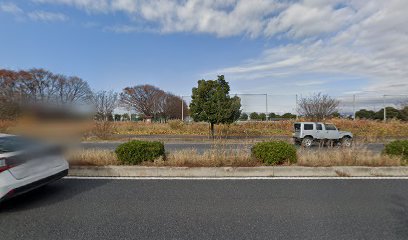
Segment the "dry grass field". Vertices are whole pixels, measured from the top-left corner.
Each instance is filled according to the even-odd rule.
[[[111,151],[107,150],[71,150],[66,153],[66,157],[70,165],[91,166],[97,166],[116,165],[120,165],[120,162],[118,161],[115,153]]]
[[[206,123],[184,123],[178,120],[173,120],[166,123],[123,122],[112,122],[103,125],[91,123],[85,124],[78,124],[77,130],[73,129],[76,126],[72,123],[68,132],[81,132],[84,139],[105,139],[114,138],[116,134],[135,135],[198,135],[205,136],[209,134],[209,125]],[[361,141],[365,141],[372,142],[381,140],[383,138],[393,138],[408,137],[408,122],[395,120],[391,120],[386,123],[380,121],[366,120],[358,120],[354,121],[345,119],[333,119],[327,122],[334,123],[340,130],[350,131]],[[293,120],[286,121],[266,122],[239,122],[228,125],[216,125],[216,136],[244,136],[248,137],[257,136],[292,136]],[[32,129],[38,129],[34,126],[20,125],[21,121],[0,120],[0,132],[5,133],[18,133],[27,128]],[[68,128],[65,122],[59,129]],[[58,125],[53,126],[58,130]],[[50,132],[57,132],[51,129]],[[49,129],[48,125],[44,128]]]
[[[374,153],[361,146],[354,146],[350,148],[335,148],[309,149],[299,149],[297,153],[298,158],[297,163],[292,165],[313,167],[346,166],[397,166],[406,165],[406,162],[399,157],[392,157],[378,153]],[[229,149],[224,145],[220,145],[201,154],[196,150],[182,150],[169,153],[166,154],[166,159],[159,158],[152,162],[146,161],[141,164],[143,166],[160,166],[183,167],[244,167],[263,166],[263,163],[253,158],[248,150]],[[117,159],[115,153],[107,150],[76,150],[68,152],[67,158],[71,165],[101,166],[108,165],[121,165]],[[290,165],[288,162],[282,165]]]
[[[370,141],[387,137],[408,137],[408,123],[395,120],[391,120],[386,123],[380,121],[366,120],[358,120],[354,121],[345,119],[333,119],[327,122],[334,123],[340,130],[350,131],[357,137]],[[184,123],[175,120],[168,123],[158,123],[148,124],[141,122],[119,122],[115,123],[115,129],[117,134],[152,135],[155,134],[188,135],[208,135],[209,131],[208,124],[204,123]],[[293,120],[287,121],[265,122],[239,122],[229,125],[216,125],[216,136],[290,136],[293,129]]]

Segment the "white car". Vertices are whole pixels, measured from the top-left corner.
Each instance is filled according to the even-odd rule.
[[[351,132],[341,131],[333,124],[324,123],[318,122],[295,122],[294,125],[294,132],[292,135],[295,143],[307,148],[311,147],[314,142],[325,143],[329,143],[346,147],[351,147],[353,138],[353,134]]]
[[[59,179],[67,175],[69,167],[68,163],[63,156],[60,148],[30,139],[19,136],[3,134],[0,134],[0,202],[4,200],[21,194]]]

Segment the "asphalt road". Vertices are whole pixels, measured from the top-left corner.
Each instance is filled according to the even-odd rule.
[[[65,179],[0,205],[0,240],[15,239],[204,239],[383,239],[408,239],[408,180],[223,180],[84,180]]]
[[[196,149],[198,153],[202,153],[214,147],[211,143],[165,143],[165,147],[166,151],[171,152],[177,151],[181,150]],[[117,146],[121,144],[120,142],[84,142],[86,143],[81,143],[80,147],[84,149],[100,149],[115,150]],[[245,149],[250,149],[251,145],[247,144],[230,143],[222,146],[226,149],[235,151]],[[384,143],[369,143],[362,146],[373,152],[378,152],[378,153],[382,151],[384,147]]]

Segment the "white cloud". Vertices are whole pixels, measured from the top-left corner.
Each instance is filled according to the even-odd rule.
[[[141,30],[141,29],[135,26],[131,25],[114,25],[112,26],[108,26],[104,28],[105,31],[109,31],[119,33],[125,33],[136,32],[140,32]]]
[[[68,19],[69,18],[65,15],[61,13],[52,12],[42,11],[36,11],[28,13],[28,17],[33,20],[40,21],[48,22],[63,21],[67,21]]]
[[[2,2],[4,3],[0,3],[0,11],[16,15],[24,13],[23,12],[23,10],[15,4],[10,2]]]
[[[386,2],[376,1],[363,2],[359,1],[349,1],[351,8],[356,10],[347,12],[343,18],[345,21],[333,28],[325,23],[319,24],[322,30],[330,35],[322,38],[315,38],[312,33],[311,38],[304,38],[315,31],[308,28],[300,28],[294,27],[290,24],[282,24],[289,27],[282,28],[278,27],[274,34],[287,31],[288,36],[294,38],[303,37],[302,40],[265,50],[260,56],[242,65],[219,69],[213,72],[224,73],[235,79],[251,79],[273,77],[285,75],[285,77],[296,76],[303,74],[323,74],[329,78],[333,76],[356,77],[356,81],[361,78],[367,79],[368,84],[360,90],[369,91],[375,91],[389,93],[399,93],[408,91],[408,24],[408,14],[408,1],[391,0]],[[279,15],[285,16],[285,11]],[[331,18],[337,17],[334,13]],[[290,22],[288,19],[281,22]],[[291,23],[298,21],[292,19]],[[302,19],[306,16],[298,16]],[[286,11],[291,10],[290,6]],[[298,23],[303,24],[304,20]]]
[[[78,7],[80,9],[85,10],[91,12],[108,12],[110,9],[110,1],[106,0],[32,0],[33,2],[40,3],[62,4]],[[116,0],[119,1],[121,0]]]
[[[164,33],[190,32],[195,33],[206,33],[220,37],[239,36],[259,37],[267,41],[282,40],[281,44],[265,50],[260,55],[237,66],[232,66],[212,71],[208,74],[224,73],[235,79],[265,79],[272,76],[277,79],[293,77],[297,79],[303,74],[317,74],[329,78],[340,76],[350,79],[367,79],[368,84],[360,90],[391,92],[408,91],[408,0],[373,0],[369,1],[355,0],[294,0],[290,1],[270,0],[162,0],[153,1],[145,0],[31,0],[40,4],[61,4],[75,7],[90,14],[107,14],[122,13],[129,17],[129,21],[121,25],[105,26],[105,30],[124,33],[136,31],[152,31]],[[298,87],[302,87],[302,83],[297,83]],[[310,86],[306,81],[303,86]],[[319,81],[326,80],[319,77]]]
[[[317,4],[313,2],[306,1],[301,3],[297,3],[292,5],[280,13],[277,17],[270,19],[264,33],[269,36],[284,32],[288,35],[296,38],[312,36],[324,33],[331,33],[350,23],[351,17],[353,14],[353,10],[349,7],[345,7],[336,9],[334,4],[327,4],[328,2],[324,4]]]
[[[285,5],[276,0],[228,0],[224,1],[218,0],[213,0],[201,1],[197,0],[175,1],[160,0],[156,1],[142,0],[31,0],[37,3],[43,3],[62,4],[76,7],[90,13],[103,13],[122,12],[129,15],[132,20],[137,22],[141,20],[157,25],[157,31],[165,33],[182,32],[210,33],[221,37],[245,34],[252,37],[259,36],[263,31],[271,14],[275,14],[278,10],[282,9]]]

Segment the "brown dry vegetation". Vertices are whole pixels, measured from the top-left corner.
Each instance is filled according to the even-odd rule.
[[[182,150],[167,154],[166,160],[160,159],[153,162],[143,162],[142,165],[145,166],[161,166],[184,167],[247,167],[260,166],[263,164],[258,161],[251,158],[249,152],[236,152],[227,150],[217,149],[208,150],[203,154],[199,154],[196,150],[192,149],[193,150]]]
[[[67,159],[70,164],[70,165],[95,166],[116,165],[120,165],[120,162],[118,161],[115,153],[111,151],[107,150],[71,150],[73,151],[69,151],[66,155]]]
[[[0,133],[6,133],[10,132],[10,129],[15,125],[14,121],[8,120],[0,120]]]
[[[184,123],[177,120],[173,120],[166,123],[154,123],[150,124],[142,122],[114,122],[109,128],[109,132],[116,134],[149,135],[198,135],[205,136],[209,134],[209,125],[206,123]],[[391,120],[386,123],[380,121],[366,120],[357,120],[355,121],[343,119],[333,119],[327,122],[333,122],[340,130],[351,131],[359,141],[367,141],[372,142],[382,140],[382,138],[403,137],[408,137],[408,122],[395,120]],[[291,136],[294,120],[286,120],[288,121],[264,122],[240,122],[228,125],[216,125],[216,136],[245,136],[249,137],[254,136]],[[78,124],[77,131],[83,131],[83,135],[85,139],[92,140],[97,135],[101,137],[95,139],[109,138],[110,134],[105,133],[103,128],[92,127],[84,128],[84,124]],[[18,133],[20,128],[24,130],[26,124],[21,124],[21,121],[16,121],[0,120],[0,132],[9,133]],[[96,125],[91,123],[89,125]]]
[[[343,119],[333,119],[327,122],[333,123],[342,130],[350,131],[357,137],[363,140],[374,141],[386,137],[408,137],[408,122],[393,120],[384,123],[380,121],[366,120],[357,120],[355,121]],[[185,135],[208,135],[209,131],[208,124],[204,123],[190,123],[186,124],[178,121],[174,121],[169,123],[158,123],[148,124],[140,122],[116,122],[116,133],[121,134],[149,135],[160,134]],[[228,125],[216,125],[216,136],[223,136],[291,136],[293,125],[293,119],[288,121],[266,122],[241,122]]]
[[[397,157],[392,157],[373,152],[358,146],[350,148],[335,148],[313,149],[312,150],[302,149],[298,150],[298,162],[293,165],[314,167],[345,166],[398,166],[407,164],[401,158]],[[264,164],[253,158],[248,150],[240,150],[240,151],[223,146],[219,146],[200,154],[196,149],[178,151],[167,154],[165,160],[160,158],[152,162],[143,162],[141,166],[161,166],[184,167],[244,167],[263,166]],[[121,165],[117,159],[115,153],[107,150],[76,150],[66,154],[71,165],[91,165],[95,166],[114,165]]]
[[[306,150],[302,149],[298,151],[298,158],[297,165],[302,166],[318,167],[341,166],[399,166],[403,164],[402,158],[396,157],[392,157],[373,152],[363,148],[357,147],[353,147],[351,148],[332,148],[317,150]]]

